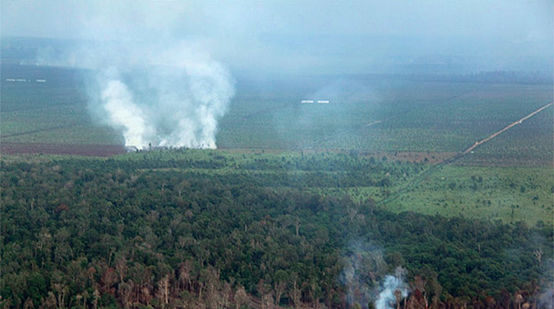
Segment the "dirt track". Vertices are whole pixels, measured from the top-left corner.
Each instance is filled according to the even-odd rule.
[[[554,104],[554,101],[545,105],[524,117],[510,124],[502,129],[479,141],[478,141],[468,148],[462,152],[454,156],[442,161],[437,164],[433,165],[429,168],[418,175],[412,182],[408,183],[403,187],[399,189],[388,197],[376,203],[382,207],[383,206],[395,200],[400,197],[403,193],[416,186],[423,181],[430,175],[436,171],[444,166],[459,160],[460,159],[480,145],[481,145],[491,140],[502,133],[530,118],[552,105]]]
[[[463,153],[464,155],[471,152],[472,151],[477,147],[491,140],[502,133],[519,124],[523,123],[523,121],[527,120],[540,112],[545,109],[554,104],[554,102],[552,102],[545,105],[526,116],[512,123],[500,130],[492,134],[486,138],[476,142],[470,147],[466,149]]]

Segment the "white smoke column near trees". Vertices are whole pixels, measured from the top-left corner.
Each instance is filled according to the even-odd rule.
[[[347,254],[343,258],[344,267],[342,272],[339,277],[340,282],[345,286],[347,301],[350,306],[359,306],[366,309],[372,301],[376,309],[382,309],[393,308],[397,301],[397,296],[404,299],[408,294],[408,289],[406,284],[403,280],[405,270],[400,266],[396,268],[394,275],[387,275],[387,265],[383,257],[383,252],[381,248],[366,241],[358,240],[350,242],[347,250]],[[380,284],[378,284],[379,278],[383,278]]]
[[[103,90],[101,96],[102,103],[104,102],[103,107],[107,115],[107,122],[113,127],[122,131],[126,145],[134,145],[132,146],[144,145],[148,142],[144,139],[149,135],[150,130],[145,122],[145,117],[143,112],[138,106],[133,103],[132,97],[127,88],[121,81],[115,80],[110,80]]]
[[[402,298],[407,297],[408,293],[407,287],[403,280],[403,270],[399,266],[396,270],[395,275],[387,275],[384,279],[379,293],[377,299],[374,304],[376,309],[391,309],[395,308],[395,305],[398,300],[397,297],[397,293]]]
[[[92,89],[100,89],[100,96],[91,91],[94,112],[108,125],[121,132],[125,140],[125,145],[141,149],[150,146],[201,148],[216,148],[217,123],[226,111],[231,98],[234,94],[233,82],[228,71],[221,65],[210,58],[207,54],[189,47],[185,44],[178,44],[174,47],[162,46],[117,46],[103,47],[99,52],[86,54],[92,55],[88,62],[97,73],[97,84]],[[102,63],[110,63],[109,70],[101,69]],[[109,57],[112,55],[127,55],[127,57]]]
[[[358,305],[364,308],[368,308],[368,304],[374,299],[374,285],[377,284],[377,279],[386,273],[386,263],[383,258],[382,249],[368,242],[360,240],[350,241],[347,251],[347,255],[343,257],[344,268],[339,277],[340,282],[344,285],[347,293],[347,301],[349,305]]]
[[[193,3],[173,1],[134,1],[130,0],[108,1],[100,0],[83,2],[73,6],[68,5],[68,11],[74,10],[78,20],[73,31],[76,39],[54,51],[47,48],[39,50],[36,64],[67,66],[84,69],[90,111],[93,119],[120,132],[126,145],[141,149],[151,146],[201,148],[216,148],[216,135],[219,121],[226,112],[230,101],[234,94],[234,81],[226,68],[211,57],[209,51],[224,51],[225,44],[213,40],[197,28],[191,29],[185,26],[203,12]]]

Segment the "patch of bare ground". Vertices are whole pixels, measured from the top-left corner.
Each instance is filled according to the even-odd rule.
[[[94,156],[106,157],[109,156],[126,153],[125,147],[120,145],[75,144],[61,144],[39,143],[16,143],[2,142],[0,145],[0,152],[4,154],[46,154],[69,155]]]
[[[477,154],[470,154],[472,155],[463,158],[455,163],[455,165],[462,166],[473,166],[508,167],[514,166],[531,167],[538,167],[542,166],[547,167],[554,167],[554,158],[552,159],[533,157],[526,156],[506,155],[499,155]]]
[[[419,152],[399,151],[396,152],[389,152],[370,154],[368,155],[373,155],[382,158],[383,156],[387,158],[387,160],[396,160],[404,162],[421,162],[434,164],[435,163],[439,163],[451,158],[459,154],[455,152]]]

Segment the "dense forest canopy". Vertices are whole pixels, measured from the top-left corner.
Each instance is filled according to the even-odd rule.
[[[374,186],[385,190],[392,180],[422,169],[422,163],[393,162],[351,154],[313,153],[300,156],[225,153],[221,151],[159,150],[105,159],[93,159],[54,157],[43,160],[1,160],[1,166],[2,303],[9,307],[145,306],[234,307],[270,304],[292,306],[324,304],[333,307],[372,303],[385,277],[400,267],[410,292],[403,302],[416,308],[424,303],[435,305],[514,306],[525,303],[539,305],[552,267],[552,225],[541,223],[533,228],[522,222],[507,224],[454,217],[430,216],[407,212],[396,214],[376,206],[372,199],[355,200],[341,187]],[[333,195],[321,188],[335,188]]]

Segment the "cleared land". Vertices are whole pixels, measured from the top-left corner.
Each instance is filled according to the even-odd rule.
[[[460,152],[525,115],[552,101],[552,85],[475,83],[463,82],[413,81],[390,77],[358,77],[347,79],[290,76],[260,81],[238,80],[236,97],[232,101],[228,112],[220,121],[217,142],[219,147],[225,149],[258,149],[282,151],[292,150],[337,151],[359,151],[365,153],[434,153],[443,158],[442,153],[450,154]],[[0,142],[33,144],[34,143],[84,145],[122,145],[122,138],[117,132],[93,120],[89,112],[83,77],[77,71],[54,68],[2,65],[3,76],[30,79],[45,79],[45,83],[18,83],[2,81],[2,106],[0,114]],[[489,143],[478,148],[473,156],[477,165],[489,160],[492,165],[500,159],[498,155],[510,157],[509,164],[550,164],[552,151],[547,149],[532,156],[525,154],[529,145],[552,145],[552,113],[546,110],[511,131],[528,131],[527,133],[507,132]],[[332,104],[299,104],[304,97],[322,97],[331,99]],[[430,156],[426,159],[431,162],[438,161]],[[465,159],[467,165],[472,161]]]
[[[300,104],[296,99],[301,94],[288,98],[280,93],[267,93],[263,99],[247,95],[248,90],[239,93],[233,102],[230,110],[221,123],[218,144],[224,148],[282,149],[303,150],[348,150],[353,149],[364,152],[462,152],[476,141],[484,138],[552,100],[551,85],[484,84],[365,80],[364,87],[357,87],[353,93],[343,92],[330,100],[334,103],[327,105]],[[509,147],[512,155],[517,157],[522,150],[512,146],[526,143],[543,144],[550,143],[549,129],[552,123],[538,114],[534,120],[536,129],[547,133],[502,141],[502,147]],[[302,92],[292,85],[283,85],[282,91],[288,95]],[[251,115],[256,107],[266,111],[244,120],[247,115]],[[522,155],[523,162],[531,159]],[[271,109],[268,105],[278,106]]]
[[[545,105],[536,110],[522,118],[512,123],[500,130],[492,134],[486,138],[479,141],[475,142],[475,144],[468,148],[463,152],[463,154],[467,154],[471,152],[476,148],[483,144],[488,142],[494,138],[510,129],[519,124],[521,124],[525,121],[536,115],[546,109],[553,105],[553,103],[549,103]]]
[[[89,113],[86,92],[82,77],[77,71],[58,68],[8,65],[2,64],[0,124],[0,143],[22,143],[21,149],[29,149],[28,144],[46,144],[59,145],[64,148],[68,145],[122,145],[122,138],[114,131],[93,121]],[[11,76],[20,77],[31,80],[44,79],[43,83],[30,82],[22,83],[7,82],[6,79]],[[14,146],[8,149],[15,149]],[[65,153],[62,148],[61,153]]]
[[[58,144],[36,143],[18,143],[2,142],[0,145],[1,152],[7,154],[40,154],[69,155],[92,156],[98,156],[103,157],[126,153],[125,147],[118,145],[103,145],[85,144],[81,145],[75,144]]]

